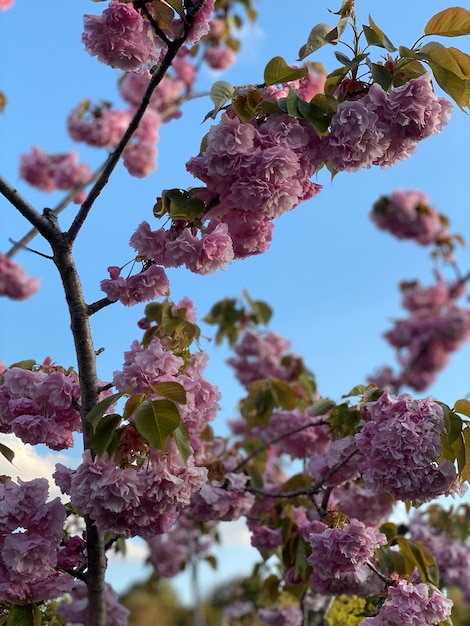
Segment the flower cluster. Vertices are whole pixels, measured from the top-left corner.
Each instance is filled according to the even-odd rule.
[[[191,516],[196,520],[205,522],[210,520],[229,521],[233,521],[238,519],[249,511],[253,505],[255,500],[253,494],[249,493],[244,490],[248,477],[244,475],[232,473],[227,473],[224,477],[224,482],[212,480],[203,486],[198,492],[194,494],[191,500],[190,509]]]
[[[147,539],[147,543],[150,549],[150,559],[159,577],[170,578],[177,575],[191,559],[196,558],[202,559],[207,556],[213,544],[213,538],[208,534],[201,535],[201,526],[183,513],[169,532],[162,535],[156,535]],[[209,530],[214,527],[216,523],[204,525],[204,530]]]
[[[381,197],[374,205],[370,214],[372,221],[381,229],[389,232],[399,239],[406,239],[413,240],[422,245],[428,245],[436,242],[446,235],[447,231],[442,218],[435,208],[430,205],[428,196],[417,190],[396,190],[389,195]]]
[[[78,154],[73,151],[62,154],[48,154],[37,147],[32,147],[32,154],[25,154],[21,155],[20,166],[20,176],[30,184],[44,191],[51,192],[55,191],[59,189],[69,191],[89,183],[91,179],[91,171],[88,165],[78,163]],[[81,203],[87,195],[83,192],[75,197],[74,202]]]
[[[174,354],[166,343],[155,336],[146,348],[137,341],[132,342],[131,350],[125,352],[125,358],[122,370],[114,372],[113,382],[117,389],[122,391],[133,385],[135,393],[146,393],[149,400],[158,399],[160,396],[150,390],[150,386],[162,382],[175,382],[180,384],[184,387],[186,394],[186,404],[180,405],[179,410],[183,422],[190,433],[195,434],[202,432],[210,421],[215,417],[218,407],[220,396],[219,390],[203,377],[203,371],[207,362],[207,357],[203,352],[193,354],[183,370],[184,360]]]
[[[290,344],[287,340],[271,331],[264,335],[253,330],[247,330],[234,347],[235,356],[227,359],[227,363],[235,370],[236,377],[243,386],[247,387],[253,382],[267,378],[274,378],[289,381],[294,377],[299,360],[295,355],[289,354]]]
[[[17,603],[30,600],[37,602],[55,598],[59,595],[69,592],[74,582],[73,577],[56,569],[59,564],[60,543],[63,537],[63,528],[66,516],[66,510],[59,497],[47,503],[48,483],[46,479],[39,478],[28,482],[18,480],[18,484],[9,479],[0,482],[0,595],[6,602]]]
[[[470,336],[470,311],[458,305],[454,299],[463,292],[463,285],[459,284],[449,286],[440,281],[435,285],[426,288],[417,283],[405,286],[402,305],[411,313],[408,318],[395,321],[393,328],[384,334],[388,342],[399,351],[399,360],[402,366],[402,373],[394,377],[390,372],[388,384],[396,386],[406,385],[419,391],[423,390],[433,382],[436,376],[448,363],[452,352],[458,350]]]
[[[186,33],[186,27],[180,19],[174,21],[164,33],[152,27],[158,21],[153,14],[152,5],[146,5],[145,9],[137,10],[132,3],[126,3],[119,0],[112,0],[101,15],[85,15],[82,40],[88,53],[109,66],[129,72],[146,70],[157,62],[167,47],[164,39],[184,37],[188,44],[195,43],[210,31],[210,19],[214,6],[214,0],[190,0],[186,5],[186,17],[190,22],[190,27]]]
[[[88,624],[88,593],[86,584],[80,581],[76,581],[70,592],[71,602],[65,601],[60,604],[57,609],[57,613],[65,620],[67,624],[84,625]],[[105,584],[106,622],[107,626],[127,626],[128,622],[129,612],[127,608],[120,604],[118,596],[109,584]]]
[[[181,510],[189,504],[192,494],[206,483],[207,469],[194,466],[194,460],[191,456],[185,464],[181,458],[172,439],[165,453],[152,449],[149,453],[146,462],[141,466],[120,467],[107,454],[93,459],[89,449],[84,452],[82,462],[77,471],[69,469],[58,463],[53,477],[63,493],[68,493],[75,508],[93,519],[101,532],[108,532],[127,537],[138,535],[146,538],[166,532],[171,528]]]
[[[445,597],[437,590],[432,590],[424,583],[416,584],[410,583],[401,579],[395,587],[390,587],[387,598],[375,617],[369,617],[361,622],[359,626],[383,626],[394,624],[405,626],[427,626],[440,624],[450,616],[453,602]]]
[[[258,437],[267,443],[272,442],[278,454],[287,454],[294,458],[304,459],[315,454],[324,455],[330,443],[329,426],[321,424],[323,417],[312,417],[307,410],[303,412],[296,410],[291,411],[275,411],[271,414],[267,426],[251,428],[249,435]]]
[[[301,609],[297,606],[284,607],[278,606],[274,606],[272,607],[259,609],[257,615],[262,624],[266,626],[300,626],[303,622],[303,615]]]
[[[39,290],[40,279],[27,277],[23,267],[0,252],[0,296],[6,296],[15,300],[24,300],[35,294]]]
[[[169,281],[163,268],[152,265],[137,274],[125,278],[120,275],[121,268],[113,266],[108,267],[108,271],[110,275],[110,279],[103,279],[100,283],[101,288],[106,294],[109,299],[114,302],[119,301],[126,306],[132,306],[138,303],[156,299],[169,293]]]
[[[444,530],[440,532],[428,522],[419,511],[415,511],[410,521],[410,534],[413,541],[420,541],[433,555],[438,565],[441,583],[445,586],[456,586],[463,591],[465,603],[470,603],[470,542],[450,537]]]
[[[158,59],[161,50],[164,46],[163,41],[158,38],[152,30],[151,26],[131,4],[123,3],[118,0],[112,0],[108,6],[101,15],[84,15],[84,29],[82,40],[88,53],[92,56],[96,56],[98,60],[112,67],[126,71],[135,71],[155,63]]]
[[[449,120],[453,106],[447,99],[437,97],[432,89],[431,74],[427,73],[409,81],[405,85],[393,88],[386,92],[378,83],[374,83],[362,98],[345,100],[339,104],[337,112],[333,116],[329,135],[323,141],[325,159],[335,170],[352,172],[375,165],[389,167],[410,156],[416,149],[416,143],[442,130]]]
[[[74,446],[73,432],[81,432],[81,420],[78,408],[80,399],[80,389],[77,375],[73,373],[66,373],[60,368],[52,367],[47,359],[42,366],[35,370],[30,370],[14,367],[6,370],[3,374],[3,381],[0,387],[0,431],[6,433],[12,432],[25,443],[36,444],[42,443],[54,450],[60,450]]]
[[[312,580],[315,590],[325,594],[333,590],[335,580],[341,581],[348,575],[361,575],[365,564],[373,559],[376,548],[387,543],[385,535],[353,518],[342,528],[327,528],[321,532],[311,533],[308,540],[312,550],[311,554],[307,559],[313,568]]]
[[[322,187],[309,180],[322,160],[318,150],[318,135],[309,123],[283,115],[271,115],[262,123],[253,121],[244,125],[230,108],[221,118],[220,122],[211,128],[207,136],[207,144],[203,154],[189,160],[187,164],[188,171],[207,185],[207,200],[218,201],[207,217],[227,224],[229,233],[232,238],[235,257],[241,258],[267,250],[271,229],[267,226],[273,219],[292,209],[300,203],[317,195]]]
[[[387,492],[404,501],[414,501],[423,502],[445,494],[451,494],[459,491],[456,471],[452,463],[445,461],[439,464],[435,461],[441,454],[441,436],[445,429],[443,411],[440,405],[430,398],[415,401],[407,393],[394,398],[386,390],[377,401],[365,403],[361,411],[366,421],[361,431],[354,436],[360,456],[359,465],[365,485],[376,493]]]

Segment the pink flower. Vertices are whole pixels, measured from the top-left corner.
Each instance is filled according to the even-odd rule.
[[[441,453],[441,435],[444,431],[444,419],[442,407],[430,398],[415,400],[405,393],[395,398],[386,391],[377,401],[365,404],[362,410],[366,422],[361,431],[354,437],[360,454],[359,465],[366,486],[376,493],[385,491],[402,500],[424,502],[440,495],[455,493],[459,490],[455,468],[450,462],[444,461],[439,464],[435,461]]]
[[[234,63],[235,59],[235,54],[233,50],[227,47],[223,48],[219,47],[212,47],[207,49],[204,54],[204,59],[212,69],[217,70],[221,70],[225,69],[229,67]]]
[[[133,466],[121,468],[105,454],[92,460],[90,449],[84,452],[82,463],[77,470],[70,471],[65,475],[63,466],[57,465],[54,477],[63,491],[67,490],[75,507],[82,512],[90,515],[100,530],[128,537],[138,535],[146,538],[166,532],[171,528],[182,509],[189,505],[191,496],[205,484],[208,470],[195,466],[193,456],[185,464],[180,457],[173,440],[169,440],[166,453],[152,449],[146,462],[140,467]]]
[[[411,239],[422,245],[428,245],[435,242],[446,235],[446,230],[441,221],[440,216],[434,207],[430,206],[428,196],[416,190],[405,191],[397,190],[389,196],[383,196],[374,205],[370,216],[373,222],[381,229],[389,232],[399,239]]]
[[[301,626],[303,622],[303,615],[301,609],[297,606],[283,607],[276,606],[265,608],[258,610],[258,616],[262,624],[266,626]]]
[[[152,300],[164,295],[168,294],[169,286],[169,282],[163,268],[152,264],[149,268],[127,278],[124,278],[112,270],[117,268],[108,268],[110,275],[110,279],[105,279],[101,281],[100,286],[110,300],[114,301],[118,300],[126,306],[132,306],[138,303]]]
[[[164,43],[153,36],[149,24],[134,8],[131,4],[125,4],[116,0],[112,0],[101,16],[91,15],[84,15],[84,31],[82,35],[82,40],[89,54],[93,56],[97,56],[100,61],[112,67],[126,71],[136,71],[158,60],[158,53]]]
[[[88,620],[88,591],[85,583],[77,580],[70,592],[70,602],[68,599],[60,604],[57,609],[57,613],[65,620],[67,624],[87,624]],[[109,584],[105,583],[106,620],[107,626],[127,626],[130,613],[129,610],[119,603],[119,597]]]
[[[14,3],[14,0],[0,0],[0,10],[6,10],[12,7]]]
[[[40,283],[40,279],[36,278],[28,278],[25,273],[24,269],[14,261],[10,259],[0,252],[0,296],[6,296],[16,300],[24,300],[32,296],[38,291]]]
[[[443,622],[450,616],[453,602],[445,597],[435,588],[431,590],[428,585],[423,583],[417,584],[410,583],[404,580],[400,580],[396,587],[389,587],[388,597],[382,605],[377,616],[367,618],[361,622],[359,626],[384,626],[390,624],[400,624],[400,626],[427,626]]]
[[[379,546],[387,544],[387,539],[385,535],[367,526],[358,520],[351,518],[348,524],[343,528],[328,528],[319,533],[312,533],[308,540],[312,549],[312,553],[307,560],[313,567],[312,581],[316,589],[321,592],[327,592],[330,582],[339,579],[348,574],[359,574],[366,563],[374,558],[375,551]]]

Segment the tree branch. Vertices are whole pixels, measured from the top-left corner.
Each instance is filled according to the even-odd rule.
[[[71,242],[75,240],[95,201],[107,183],[123,152],[137,128],[149,104],[152,93],[159,84],[170,67],[174,58],[181,47],[184,43],[184,39],[179,39],[170,43],[166,54],[157,71],[153,74],[142,100],[136,112],[127,129],[116,148],[109,156],[104,165],[102,173],[90,191],[73,222],[68,232],[68,236]]]

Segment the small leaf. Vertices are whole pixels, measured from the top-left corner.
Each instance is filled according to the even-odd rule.
[[[173,8],[169,6],[166,2],[162,2],[162,0],[152,0],[152,5],[153,13],[154,17],[157,22],[158,26],[163,30],[171,28],[174,17],[174,13]]]
[[[264,72],[264,81],[267,86],[288,82],[302,78],[308,74],[308,67],[297,68],[293,68],[287,64],[285,60],[282,57],[279,56],[272,58],[266,66]]]
[[[36,361],[31,359],[27,359],[29,360],[23,360],[10,365],[8,369],[14,368],[18,368],[31,371],[36,364]]]
[[[135,425],[139,433],[156,449],[163,452],[165,451],[168,438],[181,423],[179,412],[175,404],[169,400],[157,400],[152,402],[147,401],[140,404],[135,413]]]
[[[146,399],[146,394],[142,393],[134,394],[126,401],[124,408],[123,415],[123,419],[128,420],[139,404]]]
[[[215,119],[216,115],[220,110],[227,102],[231,100],[235,92],[235,87],[226,81],[216,81],[212,86],[210,90],[209,95],[211,99],[215,106],[214,110],[210,116]]]
[[[462,435],[464,440],[465,456],[465,463],[461,471],[461,476],[462,480],[470,482],[470,427],[463,428]]]
[[[363,25],[364,34],[369,45],[373,45],[384,48],[390,52],[395,52],[397,49],[384,33],[375,23],[369,14],[369,26]]]
[[[455,402],[453,409],[456,413],[459,413],[464,415],[468,417],[470,417],[470,400],[464,399],[460,399]]]
[[[174,382],[161,382],[163,383],[149,384],[149,387],[156,393],[173,402],[180,404],[186,404],[186,392],[184,388],[180,383]]]
[[[300,48],[299,53],[299,60],[303,60],[312,53],[328,43],[326,37],[333,29],[330,25],[323,23],[317,25],[312,29],[310,33],[306,44]]]
[[[17,604],[15,605],[11,605],[9,609],[7,621],[7,626],[35,626],[34,614],[33,613],[33,608],[31,604],[23,604],[21,605]]]
[[[122,422],[122,417],[117,414],[109,414],[100,419],[90,433],[89,440],[90,446],[97,455],[101,457],[107,450],[109,453],[109,447],[113,441],[117,426]]]
[[[311,406],[310,411],[310,416],[321,416],[327,413],[336,406],[336,403],[332,400],[328,398],[322,398],[318,400],[315,400]]]
[[[437,35],[449,37],[453,37],[463,35],[470,34],[470,11],[461,7],[451,7],[440,12],[435,15],[429,20],[424,29],[425,35]]]
[[[92,426],[95,429],[99,421],[109,408],[120,398],[128,392],[129,390],[113,394],[97,403],[93,409],[87,414],[86,419]]]
[[[293,410],[297,405],[297,397],[295,393],[288,383],[282,380],[278,379],[273,379],[271,382],[271,388],[274,399],[278,405],[285,410]]]
[[[217,560],[215,556],[213,555],[208,555],[204,557],[204,560],[210,565],[213,570],[217,570]]]
[[[9,462],[13,464],[13,460],[15,455],[14,451],[2,443],[0,443],[0,454],[2,454]]]
[[[344,31],[348,23],[348,17],[341,17],[336,27],[331,30],[325,37],[326,42],[336,45]]]
[[[189,433],[185,425],[181,422],[172,434],[181,457],[184,462],[186,463],[188,459],[193,453],[193,451],[190,442],[190,438]]]

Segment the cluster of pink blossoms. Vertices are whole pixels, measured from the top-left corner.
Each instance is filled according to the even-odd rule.
[[[119,467],[115,460],[106,454],[93,460],[89,449],[84,452],[82,462],[77,470],[71,470],[58,463],[53,477],[63,493],[70,495],[73,506],[82,513],[90,515],[102,533],[108,532],[126,537],[139,536],[146,538],[166,532],[172,527],[182,509],[188,505],[192,494],[205,484],[207,477],[206,468],[195,467],[193,457],[189,458],[185,464],[181,458],[173,440],[170,440],[165,453],[152,449],[142,466]]]
[[[460,492],[460,486],[454,465],[446,460],[438,464],[436,460],[441,455],[441,436],[445,428],[443,411],[440,405],[430,398],[414,400],[407,393],[394,398],[386,390],[377,401],[366,403],[361,410],[365,423],[361,431],[354,436],[359,454],[359,467],[366,487],[377,493],[388,492],[400,500],[424,502],[442,495],[447,495]]]
[[[18,485],[8,478],[0,483],[0,596],[5,602],[20,603],[27,601],[37,602],[55,598],[59,595],[69,592],[74,582],[73,577],[57,568],[67,567],[60,556],[65,549],[60,547],[63,536],[63,528],[66,517],[66,510],[59,497],[47,503],[48,491],[48,480],[39,478],[28,482],[18,481]]]
[[[420,541],[433,554],[439,568],[440,579],[443,586],[456,586],[463,591],[465,603],[470,603],[470,541],[452,538],[444,531],[440,532],[428,522],[420,512],[416,510],[410,521],[410,533],[413,541]]]
[[[375,551],[379,546],[387,544],[387,539],[385,535],[353,518],[344,528],[326,528],[321,532],[313,532],[308,539],[312,551],[307,560],[313,568],[313,573],[311,578],[315,591],[322,593],[335,592],[338,583],[346,582],[349,586],[348,576],[365,577],[363,573],[368,572],[366,564],[374,559]]]
[[[204,559],[208,554],[213,544],[213,538],[209,535],[201,535],[201,525],[197,523],[182,513],[174,526],[166,535],[156,535],[146,540],[150,550],[150,559],[158,575],[163,578],[171,578],[177,575],[193,558]],[[206,530],[215,529],[216,522],[204,525]]]
[[[14,3],[14,0],[0,0],[0,10],[6,10],[12,7]]]
[[[426,73],[399,87],[393,88],[386,92],[378,83],[374,83],[362,98],[344,101],[339,104],[337,112],[333,115],[329,134],[320,141],[324,157],[335,170],[352,172],[375,165],[389,167],[409,157],[416,149],[416,143],[442,130],[449,120],[453,107],[447,99],[437,97],[433,90],[430,73]]]
[[[62,154],[48,154],[37,147],[32,147],[32,154],[25,154],[21,155],[20,166],[20,176],[30,184],[44,191],[51,192],[58,190],[58,189],[70,191],[81,185],[85,185],[91,180],[91,171],[88,165],[78,163],[78,154],[73,151]],[[79,203],[83,202],[86,196],[85,191],[75,197],[74,202]]]
[[[192,497],[189,511],[192,517],[197,521],[207,522],[215,519],[219,521],[235,521],[250,510],[254,503],[255,499],[254,495],[245,491],[245,487],[248,480],[247,475],[228,472],[224,477],[224,481],[212,480],[206,484],[196,493]]]
[[[108,267],[108,271],[110,275],[110,279],[104,279],[100,282],[100,286],[110,300],[114,302],[119,301],[126,306],[132,306],[138,303],[156,299],[169,294],[169,280],[163,268],[153,265],[138,273],[127,277],[121,276],[121,268],[113,266]]]
[[[381,386],[393,386],[406,385],[421,392],[434,381],[437,373],[443,370],[449,361],[451,354],[459,349],[470,336],[470,310],[456,304],[456,297],[463,293],[465,285],[458,283],[449,286],[440,280],[435,286],[423,287],[418,283],[405,287],[402,305],[411,313],[408,318],[396,321],[393,328],[383,335],[390,344],[398,350],[398,358],[403,370],[395,376],[389,368],[370,378]]]
[[[3,374],[3,381],[0,387],[0,432],[8,433],[12,432],[24,442],[34,445],[42,443],[54,450],[70,448],[74,444],[73,432],[81,432],[81,422],[79,410],[80,388],[77,375],[73,373],[67,374],[53,368],[48,359],[39,369],[32,371],[15,367],[6,370]]]
[[[303,615],[301,609],[296,606],[284,607],[276,606],[260,609],[259,609],[257,613],[259,619],[264,626],[301,626],[303,622]]]
[[[39,290],[40,279],[27,277],[22,266],[10,259],[2,253],[0,253],[0,296],[6,296],[15,300],[24,300],[35,294]]]
[[[58,614],[65,620],[68,625],[82,626],[88,624],[88,617],[87,613],[88,607],[88,592],[86,584],[80,581],[75,581],[73,588],[70,591],[71,602],[62,602],[57,609]],[[120,604],[118,596],[109,584],[105,584],[106,622],[107,626],[127,626],[130,613],[127,608]]]
[[[227,363],[235,370],[235,376],[243,386],[247,387],[253,382],[267,378],[275,378],[287,381],[292,380],[298,365],[298,359],[295,355],[289,354],[291,343],[271,330],[264,335],[253,330],[247,330],[234,347],[235,356],[227,359]]]
[[[381,229],[389,232],[399,239],[406,239],[413,240],[422,245],[428,245],[438,241],[447,234],[447,230],[443,223],[441,216],[434,207],[430,206],[428,196],[417,190],[396,190],[388,196],[383,196],[375,203],[370,214],[372,221]]]
[[[424,626],[437,625],[446,621],[450,616],[453,602],[445,597],[437,590],[432,590],[424,583],[416,584],[410,583],[401,579],[396,586],[389,588],[387,598],[375,617],[369,617],[362,621],[359,626],[388,626],[392,624],[403,626]]]
[[[162,53],[166,48],[165,42],[154,30],[144,11],[140,12],[134,8],[133,4],[112,0],[108,6],[101,15],[84,15],[84,29],[82,40],[88,53],[109,66],[129,72],[147,69],[158,61]],[[209,32],[209,24],[214,5],[214,0],[191,0],[186,3],[187,9],[187,16],[192,22],[185,41],[190,44],[196,43],[200,38]],[[184,26],[181,19],[173,21],[169,32],[165,32],[165,36],[176,39],[184,35]],[[147,4],[147,8],[153,18],[151,4]]]

